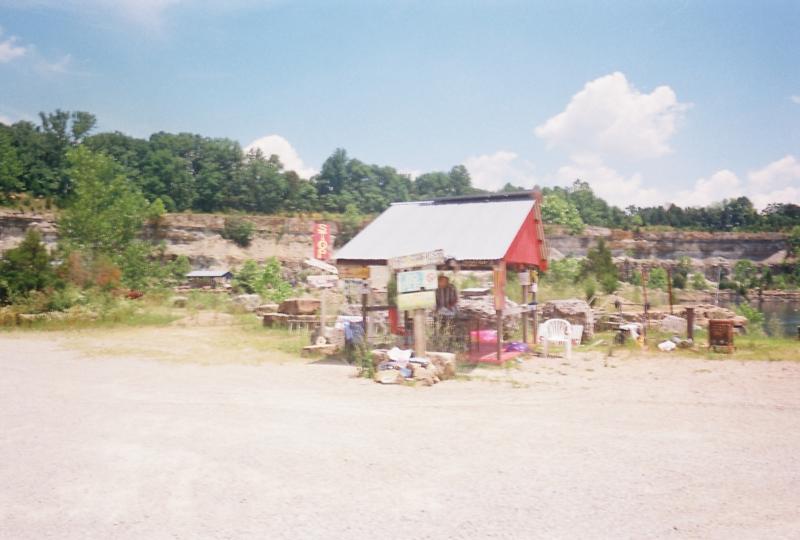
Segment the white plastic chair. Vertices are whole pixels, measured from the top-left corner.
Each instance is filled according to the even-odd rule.
[[[543,345],[544,356],[548,357],[549,343],[559,344],[563,344],[565,351],[565,357],[571,360],[572,338],[571,340],[572,326],[568,321],[561,319],[550,319],[540,326],[539,340]]]

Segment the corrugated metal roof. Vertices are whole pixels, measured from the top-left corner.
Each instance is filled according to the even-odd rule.
[[[223,277],[231,273],[227,270],[196,270],[198,271],[193,271],[186,274],[186,277],[193,278],[193,277],[202,278],[208,278]]]
[[[497,260],[502,259],[534,205],[534,200],[529,198],[520,200],[500,200],[472,202],[435,203],[431,201],[393,204],[354,238],[336,253],[336,260],[384,260],[394,257],[443,249],[446,257],[458,260]]]

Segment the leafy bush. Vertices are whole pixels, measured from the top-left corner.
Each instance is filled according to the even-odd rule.
[[[665,269],[660,267],[656,267],[651,269],[649,274],[648,285],[651,288],[666,289],[667,285],[667,274]]]
[[[736,307],[736,312],[741,315],[747,318],[748,322],[748,329],[755,332],[763,332],[763,328],[765,317],[763,313],[756,308],[745,302],[743,302]]]
[[[245,247],[249,246],[252,240],[254,232],[254,226],[251,222],[239,217],[231,217],[225,219],[222,237],[232,241],[241,247]]]
[[[542,207],[542,219],[547,223],[562,225],[566,227],[570,234],[579,234],[583,232],[585,225],[574,203],[556,194],[548,194],[543,198]]]
[[[750,288],[757,285],[756,280],[758,270],[755,264],[751,261],[743,258],[735,263],[733,271],[733,277],[740,287],[745,288]]]
[[[609,274],[605,274],[601,279],[600,285],[603,291],[607,294],[611,294],[615,292],[619,287],[619,283],[615,275]]]
[[[250,294],[258,294],[269,301],[280,302],[291,296],[292,288],[290,284],[283,279],[281,267],[277,258],[273,257],[262,267],[255,260],[247,260],[236,273],[232,285],[239,291]]]
[[[591,300],[596,294],[597,286],[597,281],[592,277],[588,277],[584,282],[584,291],[587,301]]]
[[[581,265],[578,259],[571,257],[565,257],[565,259],[550,261],[548,269],[544,279],[557,283],[574,283],[578,281],[581,271]]]
[[[694,290],[700,290],[704,291],[708,289],[708,283],[703,274],[699,272],[696,272],[691,275],[691,285]]]
[[[13,297],[33,291],[42,290],[54,284],[56,277],[51,265],[51,258],[42,242],[40,233],[34,229],[29,229],[22,243],[15,248],[6,251],[0,261],[0,303],[8,303]]]

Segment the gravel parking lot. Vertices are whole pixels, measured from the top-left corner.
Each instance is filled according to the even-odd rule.
[[[447,538],[800,538],[800,364],[796,362],[751,362],[590,357],[534,359],[513,370],[477,369],[468,380],[447,381],[430,388],[379,385],[353,376],[350,366],[317,364],[256,350],[245,361],[215,343],[225,328],[161,328],[84,335],[28,332],[0,336],[0,536],[11,539],[78,538],[150,539]],[[187,343],[186,358],[161,359],[136,354],[132,342],[148,348]]]

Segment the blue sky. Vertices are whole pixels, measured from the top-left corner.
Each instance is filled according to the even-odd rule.
[[[745,193],[762,207],[769,201],[800,202],[800,2],[539,2],[399,1],[115,0],[0,0],[0,121],[8,123],[57,108],[95,112],[101,130],[116,130],[143,137],[157,131],[186,131],[229,138],[279,153],[287,166],[311,175],[337,146],[366,162],[391,165],[410,173],[445,169],[464,162],[478,186],[495,189],[507,181],[524,186],[566,184],[576,177],[589,181],[598,193],[616,204],[704,204]]]

